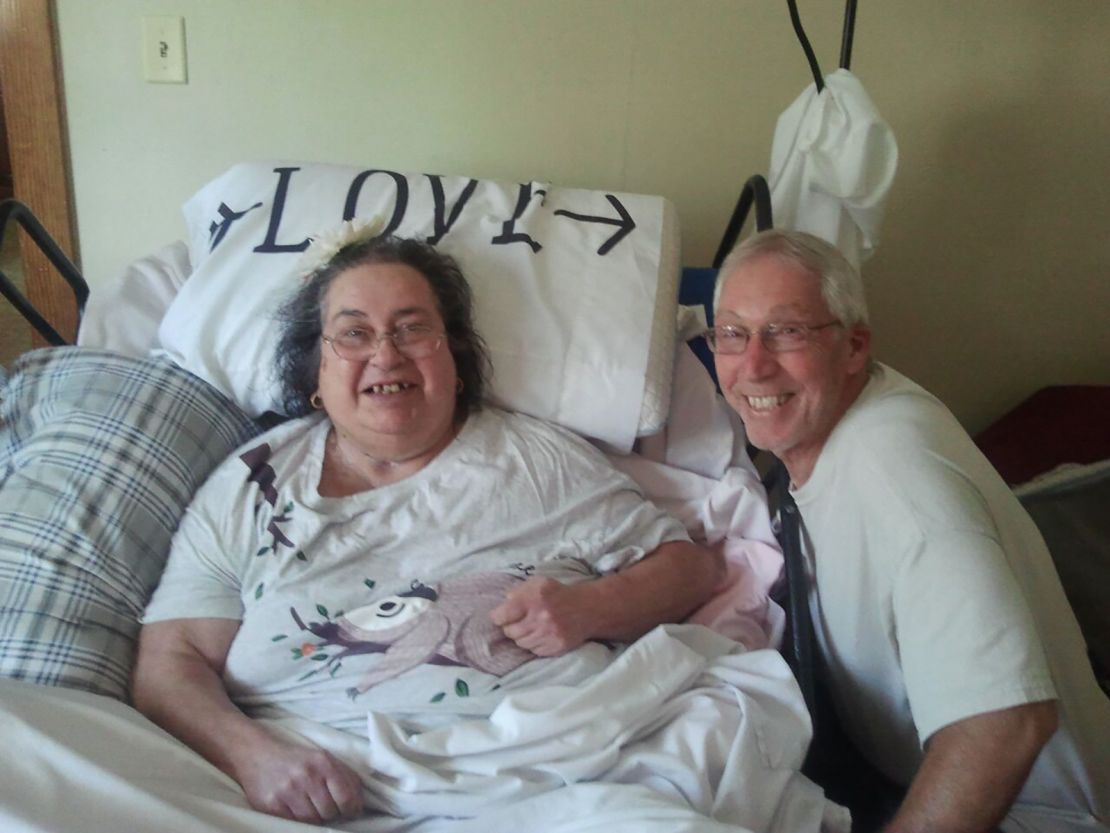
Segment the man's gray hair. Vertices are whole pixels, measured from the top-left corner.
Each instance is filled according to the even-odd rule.
[[[824,240],[808,233],[782,229],[769,229],[749,236],[734,248],[723,262],[718,274],[714,297],[714,310],[716,314],[724,282],[738,267],[765,255],[772,255],[798,266],[820,279],[821,293],[832,315],[847,328],[857,324],[868,325],[868,310],[862,279],[858,269],[849,262],[837,248]]]

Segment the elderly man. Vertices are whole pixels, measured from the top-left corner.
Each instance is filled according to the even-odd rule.
[[[1045,830],[1106,830],[1110,808],[1110,703],[1094,681],[1080,633],[1040,533],[1011,492],[940,402],[897,372],[872,360],[865,298],[859,274],[832,246],[803,232],[768,231],[750,237],[734,250],[720,270],[715,326],[708,334],[725,398],[744,420],[750,442],[777,455],[786,466],[803,523],[802,537],[811,577],[810,609],[834,704],[850,737],[877,769],[909,790],[886,831]]]

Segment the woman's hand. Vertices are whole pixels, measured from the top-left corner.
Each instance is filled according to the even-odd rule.
[[[186,743],[241,785],[252,808],[286,818],[317,823],[360,814],[362,808],[362,783],[355,772],[323,750],[278,737],[262,724],[248,717],[232,703],[223,684],[222,671],[240,622],[226,619],[178,619],[143,625],[140,635],[132,689],[134,703],[141,712]]]
[[[491,612],[491,620],[517,645],[539,656],[556,656],[574,649],[590,640],[634,641],[658,624],[682,621],[717,590],[726,574],[721,553],[685,541],[663,543],[640,561],[618,572],[599,578],[566,585],[549,578],[534,577],[507,593],[505,601]]]
[[[539,656],[557,656],[575,649],[591,638],[592,595],[587,589],[590,583],[565,585],[551,578],[535,577],[527,580],[507,593],[504,602],[491,612],[491,620],[518,646]]]
[[[265,744],[236,756],[232,775],[241,785],[251,806],[266,813],[303,822],[320,823],[359,816],[363,809],[361,780],[355,772],[326,751],[271,737]]]

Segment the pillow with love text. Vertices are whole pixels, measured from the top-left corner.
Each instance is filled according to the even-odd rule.
[[[477,326],[489,346],[494,369],[490,397],[495,404],[555,422],[619,451],[629,450],[636,436],[654,433],[665,424],[670,396],[680,264],[678,226],[673,207],[662,197],[558,187],[538,182],[514,183],[332,164],[259,162],[238,164],[199,190],[184,206],[192,272],[170,306],[159,328],[160,347],[177,363],[209,381],[252,415],[280,409],[272,361],[278,335],[275,312],[300,281],[300,259],[311,237],[352,218],[380,217],[387,233],[424,239],[457,258],[475,293]]]

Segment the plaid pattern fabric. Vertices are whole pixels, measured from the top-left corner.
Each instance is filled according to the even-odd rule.
[[[59,347],[28,352],[11,367],[5,388],[0,389],[0,675],[51,685],[84,689],[126,700],[138,620],[161,574],[173,533],[191,497],[216,464],[260,429],[230,401],[203,381],[163,359],[138,360],[91,348]]]

